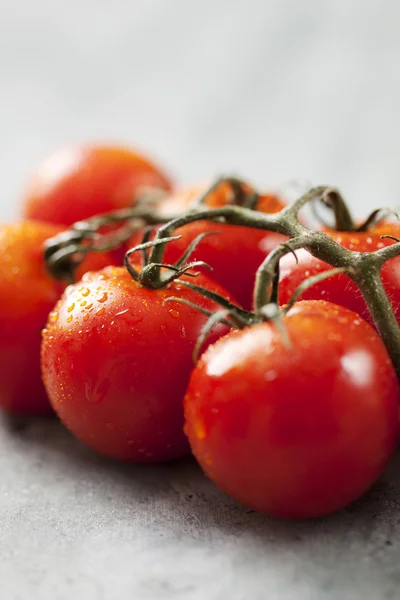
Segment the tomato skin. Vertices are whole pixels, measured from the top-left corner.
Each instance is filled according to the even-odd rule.
[[[344,306],[357,313],[373,325],[372,318],[360,291],[356,285],[347,275],[338,274],[319,283],[307,289],[301,296],[302,300],[320,299]],[[295,251],[298,261],[297,265],[293,255],[286,255],[280,262],[280,273],[279,302],[283,305],[288,303],[293,294],[302,281],[319,273],[332,269],[330,265],[314,257],[304,249]],[[371,252],[380,248],[394,244],[393,240],[380,238],[386,230],[381,229],[379,234],[374,232],[362,233],[351,233],[329,232],[330,236],[341,245],[348,249],[360,252]],[[381,270],[383,284],[391,300],[393,308],[400,323],[400,256],[385,263]]]
[[[52,279],[46,271],[42,255],[44,242],[51,237],[63,231],[63,227],[36,221],[28,221],[0,226],[0,407],[9,412],[25,414],[51,414],[52,410],[49,403],[41,380],[40,365],[40,356],[41,330],[45,324],[49,314],[66,286]],[[78,276],[83,274],[87,269],[101,268],[110,263],[111,258],[106,254],[97,254],[86,258],[78,271]]]
[[[115,459],[137,462],[157,462],[178,458],[189,453],[189,446],[183,431],[183,398],[193,365],[192,353],[201,329],[208,318],[195,309],[174,302],[163,304],[164,299],[173,296],[183,297],[205,308],[215,309],[215,304],[177,282],[171,284],[160,290],[149,290],[136,283],[124,268],[115,267],[86,275],[81,282],[69,287],[51,315],[43,335],[42,352],[42,370],[44,382],[54,409],[67,427],[82,441],[100,453]],[[204,276],[196,277],[196,283],[227,296],[222,288]],[[226,326],[218,325],[209,338],[210,343],[229,330]]]
[[[333,512],[355,500],[372,485],[382,472],[397,443],[399,430],[398,419],[399,386],[394,370],[382,341],[370,326],[357,315],[344,308],[321,301],[299,302],[284,319],[292,344],[290,351],[285,348],[279,333],[273,325],[266,323],[229,334],[208,349],[203,355],[193,372],[184,402],[186,423],[185,427],[193,452],[206,474],[224,491],[246,506],[278,518],[313,518]]]
[[[136,191],[143,186],[154,186],[169,190],[171,186],[169,178],[154,164],[142,155],[127,148],[117,146],[81,145],[60,149],[42,162],[29,182],[23,201],[23,218],[40,220],[69,226],[77,221],[89,218],[97,214],[127,207],[133,204]]]
[[[212,278],[219,283],[237,299],[241,306],[247,309],[251,309],[254,283],[257,269],[269,252],[287,238],[275,233],[218,223],[203,221],[197,221],[175,230],[174,235],[180,235],[181,239],[169,243],[166,249],[163,262],[168,263],[174,263],[184,252],[189,245],[199,234],[210,231],[216,234],[204,238],[193,253],[190,259],[203,261],[209,264],[213,269],[211,273]],[[202,191],[204,186],[198,186],[185,190],[178,190],[164,200],[160,208],[160,214],[178,214],[188,208],[191,200]],[[276,196],[266,195],[261,197],[258,206],[259,211],[269,213],[276,213],[284,207],[284,203]],[[226,184],[218,188],[211,195],[205,207],[209,206],[215,208],[228,204],[227,197],[230,187]],[[130,241],[131,247],[141,243],[141,234],[137,233]]]

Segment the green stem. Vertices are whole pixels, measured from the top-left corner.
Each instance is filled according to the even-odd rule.
[[[371,264],[368,269],[360,270],[352,278],[360,289],[374,322],[387,349],[395,369],[400,378],[400,329],[396,317],[381,280],[380,271],[379,267]]]
[[[273,298],[273,284],[275,279],[279,273],[279,262],[282,257],[291,252],[294,253],[295,250],[304,246],[304,239],[300,237],[292,239],[286,243],[281,244],[277,247],[268,255],[260,266],[257,271],[254,290],[253,307],[256,314],[260,311],[261,308],[271,302],[278,302],[278,298]],[[296,254],[292,260],[297,260]]]

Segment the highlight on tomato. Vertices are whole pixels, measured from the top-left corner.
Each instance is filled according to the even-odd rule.
[[[344,507],[361,496],[380,476],[397,445],[399,431],[398,416],[399,386],[395,371],[382,341],[372,328],[356,314],[343,307],[322,301],[304,301],[296,304],[281,320],[290,345],[274,323],[266,322],[232,332],[215,343],[203,354],[192,374],[185,398],[185,428],[194,454],[204,471],[221,489],[246,506],[274,517],[287,518],[311,518],[329,514]]]
[[[43,246],[45,241],[61,232],[64,228],[57,225],[32,220],[0,226],[0,407],[11,413],[30,414],[45,414],[52,413],[41,378],[40,357],[41,331],[47,321],[48,315],[63,292],[66,285],[51,278],[47,271],[43,257]],[[91,255],[86,258],[78,269],[77,276],[81,277],[86,270],[101,268],[112,263],[109,255],[105,253]]]

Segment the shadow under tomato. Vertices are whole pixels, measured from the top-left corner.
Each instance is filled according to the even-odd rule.
[[[281,521],[267,517],[240,505],[217,489],[204,475],[192,457],[168,463],[155,465],[122,463],[99,456],[73,437],[56,418],[42,418],[28,419],[3,415],[0,421],[2,437],[6,436],[6,443],[20,453],[34,454],[37,459],[49,473],[64,474],[66,479],[88,480],[100,494],[103,484],[117,496],[123,495],[125,505],[130,502],[133,511],[135,503],[144,504],[161,502],[163,507],[160,516],[170,522],[176,520],[176,525],[181,531],[197,538],[204,536],[210,530],[238,538],[244,536],[262,546],[273,542],[279,546],[290,542],[300,545],[323,536],[326,542],[350,539],[356,529],[358,538],[371,540],[379,528],[380,547],[395,545],[399,533],[392,525],[394,514],[399,514],[397,520],[400,528],[400,453],[396,454],[382,478],[359,500],[343,510],[328,517],[307,521]]]
[[[133,485],[136,479],[148,487],[155,493],[171,493],[181,512],[186,512],[200,511],[203,525],[209,524],[223,529],[232,525],[251,527],[255,534],[261,534],[266,529],[270,535],[272,527],[275,532],[288,530],[297,531],[318,529],[321,525],[338,522],[350,524],[372,522],[382,519],[387,511],[400,506],[400,453],[396,454],[385,473],[377,483],[360,499],[345,509],[331,516],[304,522],[298,521],[281,521],[269,518],[243,507],[218,490],[203,474],[193,457],[162,464],[139,464],[123,463],[102,457],[75,439],[55,417],[28,418],[3,414],[0,423],[4,433],[24,451],[38,453],[40,459],[45,460],[50,468],[66,468],[67,474],[77,472],[95,472],[113,479],[117,483],[118,478],[128,479]]]

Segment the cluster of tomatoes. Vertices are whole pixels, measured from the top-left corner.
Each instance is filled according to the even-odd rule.
[[[38,168],[23,198],[23,221],[0,227],[0,405],[6,412],[33,415],[56,413],[72,434],[97,451],[113,459],[136,462],[155,462],[177,459],[192,452],[207,475],[223,490],[249,507],[281,518],[308,518],[328,514],[355,500],[377,480],[396,448],[399,434],[399,383],[393,363],[374,326],[360,291],[344,272],[307,288],[300,301],[279,316],[285,331],[274,320],[251,320],[252,299],[257,269],[269,253],[286,239],[280,234],[201,219],[178,228],[165,250],[163,261],[171,272],[184,262],[190,246],[197,276],[192,269],[156,289],[134,279],[122,260],[127,248],[141,243],[144,231],[135,232],[125,248],[89,254],[78,268],[75,283],[67,286],[47,272],[42,245],[77,221],[133,205],[143,187],[161,188],[166,191],[156,210],[160,216],[185,213],[204,188],[176,189],[164,171],[141,155],[122,148],[91,146],[66,149],[53,155]],[[280,260],[279,304],[286,306],[302,280],[331,268],[302,249]],[[400,224],[384,222],[364,232],[326,232],[345,248],[367,253],[396,242],[387,235],[399,237]],[[239,315],[250,315],[247,326],[235,331],[224,314],[214,321],[202,347],[199,361],[194,365],[193,352],[211,316],[221,312],[221,307],[239,306]],[[400,308],[400,258],[391,258],[382,269],[382,280],[396,314]],[[205,203],[210,210],[231,202],[232,187],[224,181],[207,196]],[[274,214],[285,206],[283,198],[267,194],[256,198],[255,211]],[[149,265],[140,264],[141,253],[133,253],[130,259],[138,272]]]

